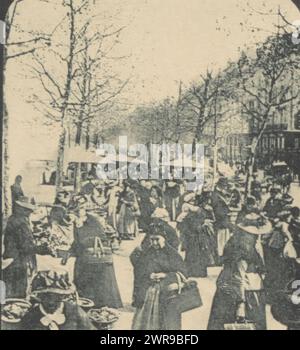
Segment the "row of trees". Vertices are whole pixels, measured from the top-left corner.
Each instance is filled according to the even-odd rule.
[[[128,83],[127,78],[122,78],[114,72],[113,64],[127,57],[115,57],[115,49],[120,42],[120,35],[125,27],[116,26],[114,14],[98,13],[95,1],[81,0],[64,0],[60,1],[38,0],[45,7],[45,11],[56,9],[60,17],[49,32],[44,32],[49,29],[42,28],[40,33],[19,29],[19,17],[26,0],[16,0],[12,5],[7,16],[7,44],[5,54],[5,65],[12,60],[21,59],[29,68],[36,87],[34,94],[30,97],[29,101],[37,111],[40,119],[45,125],[53,125],[59,129],[59,134],[56,173],[56,185],[57,189],[61,187],[63,179],[63,166],[67,138],[73,138],[76,145],[81,145],[84,133],[89,139],[90,129],[95,133],[102,133],[106,128],[110,128],[117,122],[111,115],[118,115],[118,99]],[[5,161],[4,176],[4,202],[8,211],[8,195],[9,191],[8,174],[8,114],[5,108],[4,129],[4,157]],[[76,177],[80,178],[80,166],[78,166]]]
[[[99,17],[95,11],[95,7],[89,0],[63,0],[63,6],[65,10],[65,17],[58,25],[55,32],[51,36],[51,47],[41,53],[33,55],[32,69],[42,88],[44,93],[34,96],[33,102],[36,108],[40,110],[42,116],[47,117],[50,123],[56,123],[60,129],[56,174],[56,184],[57,188],[61,187],[63,176],[63,168],[67,131],[75,129],[75,144],[81,145],[83,129],[89,137],[89,128],[108,126],[114,121],[108,113],[114,106],[118,97],[125,87],[128,81],[120,79],[118,75],[113,73],[109,63],[109,59],[121,59],[125,57],[113,57],[114,48],[119,42],[119,37],[124,27],[116,28],[110,23],[101,24]],[[77,168],[77,176],[80,180],[80,164]]]
[[[290,102],[298,98],[299,94],[298,85],[294,83],[296,78],[299,74],[300,53],[299,46],[292,43],[290,33],[271,35],[264,43],[260,43],[254,51],[243,52],[237,62],[231,62],[224,71],[215,73],[208,71],[200,77],[200,80],[183,89],[180,83],[178,98],[169,98],[161,102],[138,108],[132,116],[132,120],[148,139],[146,141],[159,143],[168,142],[181,142],[192,139],[194,143],[203,141],[205,134],[209,133],[213,148],[217,150],[219,140],[227,134],[240,134],[239,126],[235,123],[229,124],[233,117],[237,115],[250,125],[256,125],[255,129],[249,130],[252,137],[249,154],[248,187],[250,181],[257,152],[257,147],[273,114]]]

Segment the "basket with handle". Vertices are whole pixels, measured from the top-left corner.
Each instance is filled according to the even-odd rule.
[[[89,264],[112,264],[113,262],[112,251],[111,247],[104,247],[99,237],[95,237],[94,246],[93,248],[88,248],[87,250],[89,254],[85,256]]]

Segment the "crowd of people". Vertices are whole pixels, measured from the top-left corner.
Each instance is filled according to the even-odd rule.
[[[193,279],[208,277],[210,267],[219,267],[221,271],[218,279],[208,324],[209,330],[224,329],[235,324],[253,326],[257,329],[267,329],[266,316],[266,304],[271,305],[273,316],[290,329],[300,329],[300,311],[291,301],[292,281],[300,278],[300,209],[294,205],[288,188],[274,178],[266,188],[254,174],[250,192],[245,192],[245,179],[241,172],[237,171],[231,178],[220,175],[215,184],[208,177],[202,187],[195,191],[187,191],[185,180],[131,180],[105,181],[89,177],[77,194],[63,189],[57,193],[54,203],[40,204],[24,196],[21,184],[23,179],[18,175],[12,189],[12,213],[7,222],[4,234],[2,279],[6,282],[7,297],[28,299],[35,295],[35,305],[21,322],[20,327],[43,329],[95,329],[82,309],[70,304],[66,297],[76,290],[76,296],[91,299],[97,308],[105,306],[118,309],[123,307],[114,266],[114,252],[121,248],[124,241],[142,237],[141,243],[132,252],[129,258],[133,268],[133,287],[132,306],[136,308],[131,329],[181,329],[182,307],[189,295],[194,305],[186,307],[185,311],[202,305],[201,294],[195,293]],[[58,262],[56,271],[38,271],[36,255],[52,256]],[[59,273],[60,269],[67,270],[71,258],[75,258],[74,271]],[[201,293],[201,281],[198,287]]]

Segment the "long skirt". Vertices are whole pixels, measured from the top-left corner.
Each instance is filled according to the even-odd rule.
[[[9,265],[6,269],[1,272],[1,278],[5,284],[6,289],[5,294],[6,298],[26,298],[30,295],[31,291],[31,285],[32,279],[36,271],[36,264],[32,264],[25,261],[21,262],[23,263],[13,261],[11,265]]]
[[[214,236],[214,232],[204,227],[200,234],[186,237],[185,240],[185,247],[186,251],[185,258],[185,262],[188,272],[188,277],[207,277],[207,267],[217,266],[218,257],[216,240]]]
[[[231,237],[231,233],[230,233],[229,229],[219,229],[217,232],[217,237],[218,253],[219,257],[222,257],[224,252],[224,249],[226,244],[230,238]]]
[[[160,295],[160,288],[158,284],[150,287],[149,286],[143,306],[136,309],[132,325],[132,330],[181,330],[181,313],[177,311],[176,302],[166,302]]]
[[[118,231],[121,237],[136,237],[138,233],[138,226],[137,219],[135,215],[133,215],[131,208],[123,204],[121,207],[118,219]]]
[[[294,272],[294,267],[291,261],[283,257],[281,249],[276,249],[268,247],[265,247],[264,251],[265,261],[266,271],[267,269],[266,277],[264,281],[264,285],[266,289],[267,293],[267,298],[268,302],[272,304],[276,295],[278,291],[283,290],[288,282],[293,278]]]
[[[224,330],[224,326],[227,324],[232,324],[236,322],[236,314],[238,306],[238,300],[233,294],[225,293],[222,289],[218,288],[216,292],[213,302],[210,316],[208,326],[208,330]],[[247,291],[246,294],[246,319],[251,322],[254,322],[257,330],[266,330],[266,312],[265,308],[266,304],[265,295],[264,291]]]
[[[74,280],[79,296],[91,299],[95,304],[96,307],[101,307],[105,306],[118,309],[123,307],[123,306],[119,290],[115,274],[114,265],[110,263],[89,263],[87,259],[84,257],[82,258],[77,258],[75,263]]]

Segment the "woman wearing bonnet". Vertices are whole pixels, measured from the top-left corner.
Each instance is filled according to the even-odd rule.
[[[31,308],[21,321],[21,329],[26,330],[95,330],[95,328],[84,311],[78,306],[65,301],[66,297],[74,293],[75,292],[75,288],[69,280],[67,272],[63,271],[39,271],[34,278],[32,282],[32,293],[39,302]]]

